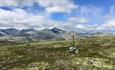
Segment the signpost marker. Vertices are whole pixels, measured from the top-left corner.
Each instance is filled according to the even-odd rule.
[[[72,45],[73,43],[73,47],[75,47],[74,40],[74,34],[72,34],[72,38],[73,42]]]

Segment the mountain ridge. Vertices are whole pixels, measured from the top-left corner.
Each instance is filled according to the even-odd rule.
[[[14,28],[4,29],[0,29],[0,40],[4,39],[2,38],[9,40],[10,39],[14,39],[12,40],[17,39],[18,40],[19,39],[20,41],[20,38],[25,41],[26,40],[32,40],[30,41],[35,40],[43,40],[58,39],[67,39],[71,38],[71,34],[74,34],[75,36],[75,38],[91,37],[96,36],[109,36],[113,35],[111,36],[115,35],[115,31],[113,30],[114,31],[110,30],[99,30],[101,31],[97,30],[88,30],[90,31],[86,30],[78,31],[75,32],[75,30],[71,32],[64,30],[54,27],[55,28],[47,29],[37,30],[32,28],[30,29],[25,29],[19,30]]]

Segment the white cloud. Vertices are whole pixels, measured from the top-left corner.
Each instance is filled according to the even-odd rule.
[[[46,16],[42,15],[34,15],[30,13],[28,13],[25,11],[21,9],[17,9],[19,8],[15,9],[11,10],[13,11],[8,10],[0,9],[0,28],[18,28],[16,29],[31,28],[39,29],[48,28],[55,27],[67,30],[77,29],[76,28],[77,23],[72,23],[72,20],[71,22],[67,22],[63,23],[64,22],[59,22],[51,20],[48,16],[44,15]]]
[[[73,31],[80,29],[92,29],[89,27],[92,27],[87,25],[87,24],[89,21],[89,20],[85,18],[71,17],[70,17],[68,21],[63,23],[64,22],[59,22],[51,20],[47,15],[41,15],[43,14],[39,15],[34,15],[30,13],[28,13],[22,9],[17,8],[15,9],[11,10],[13,11],[8,10],[0,9],[0,28],[15,28],[19,29],[26,28],[34,28],[39,29],[48,28],[55,27],[60,28],[66,30],[70,30],[68,31],[75,30]]]
[[[35,2],[37,1],[35,0],[0,0],[0,6],[17,6],[30,5]]]
[[[69,22],[80,24],[85,24],[90,22],[90,20],[86,18],[82,17],[71,17],[69,20]]]
[[[96,29],[100,30],[105,30],[103,29],[111,30],[115,29],[115,19],[112,19],[108,20]]]
[[[47,6],[46,11],[50,13],[57,12],[62,12],[67,13],[65,12],[70,13],[71,13],[72,10],[76,8],[77,10],[77,6],[76,6],[72,4],[66,4],[68,5],[65,4],[63,5],[59,5],[48,7]]]
[[[95,26],[94,24],[94,26],[87,24],[91,21],[89,19],[85,18],[81,17],[83,18],[77,17],[70,17],[68,21],[63,23],[64,22],[60,23],[58,23],[57,22],[56,27],[62,28],[60,29],[64,29],[70,31],[76,31],[80,29],[87,30],[93,30]]]
[[[78,8],[76,7],[79,7],[74,4],[69,0],[46,0],[48,1],[44,0],[38,0],[38,3],[42,6],[46,7],[46,11],[50,13],[57,12],[68,12],[66,13],[73,11],[71,10]]]
[[[15,9],[12,11],[8,11],[1,9],[0,12],[0,23],[1,27],[34,27],[38,28],[49,27],[53,26],[58,27],[63,27],[63,28],[68,26],[69,25],[73,25],[71,24],[64,25],[59,22],[56,22],[52,20],[49,18],[47,17],[51,15],[48,14],[56,12],[70,13],[72,10],[77,8],[77,6],[73,4],[70,0],[1,0],[0,2],[0,6],[14,6],[18,7],[16,6],[32,5],[36,2],[37,3],[41,6],[45,7],[46,14],[44,16],[36,15],[32,15],[21,9]]]
[[[69,0],[1,0],[0,2],[0,6],[12,6],[21,7],[25,5],[28,5],[26,6],[30,5],[29,6],[32,5],[36,2],[37,3],[42,6],[46,8],[46,11],[50,13],[55,12],[70,12],[74,9],[78,7]]]
[[[80,24],[76,26],[77,28],[84,29],[86,27],[84,25]]]
[[[70,17],[68,21],[63,23],[64,22],[58,22],[51,20],[48,16],[50,15],[48,15],[49,13],[60,12],[65,13],[69,13],[73,10],[78,8],[79,7],[68,0],[22,0],[24,1],[20,0],[1,0],[0,2],[0,6],[16,6],[31,5],[35,2],[36,2],[40,5],[44,7],[45,7],[46,13],[39,15],[41,14],[37,15],[34,15],[30,13],[27,13],[25,10],[17,8],[18,9],[13,9],[12,11],[0,9],[0,29],[1,27],[5,27],[20,28],[18,29],[22,28],[26,28],[33,27],[39,29],[54,27],[63,28],[61,29],[69,30],[86,29],[94,29],[93,26],[94,25],[86,25],[91,21],[88,19],[90,15],[91,19],[92,17],[93,16],[98,17],[102,13],[102,9],[95,7],[90,7],[92,6],[86,7],[80,7],[79,11],[77,12],[80,12],[81,17]],[[96,29],[115,28],[114,19],[112,20],[110,20],[106,22],[106,23]],[[111,12],[113,12],[114,7],[113,9],[112,7]]]
[[[19,27],[24,28],[28,28],[33,27],[38,29],[39,28],[45,27],[49,27],[54,25],[52,21],[51,20],[46,17],[48,16],[38,15],[33,15],[29,13],[28,13],[25,11],[21,9],[15,9],[11,11],[7,10],[0,9],[0,27],[4,28],[2,27],[7,28],[7,27],[16,28],[21,28]]]
[[[86,6],[80,6],[79,9],[80,15],[84,17],[91,17],[92,18],[99,17],[104,13],[103,8],[91,5],[86,5],[88,6],[84,5]]]

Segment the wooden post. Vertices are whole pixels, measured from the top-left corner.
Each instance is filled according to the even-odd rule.
[[[72,40],[73,44],[73,47],[75,47],[74,40],[74,34],[72,34],[72,38],[73,42]]]

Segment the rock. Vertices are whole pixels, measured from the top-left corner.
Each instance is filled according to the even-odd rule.
[[[79,52],[78,49],[79,48],[73,47],[69,47],[69,52],[73,54],[75,54]]]

